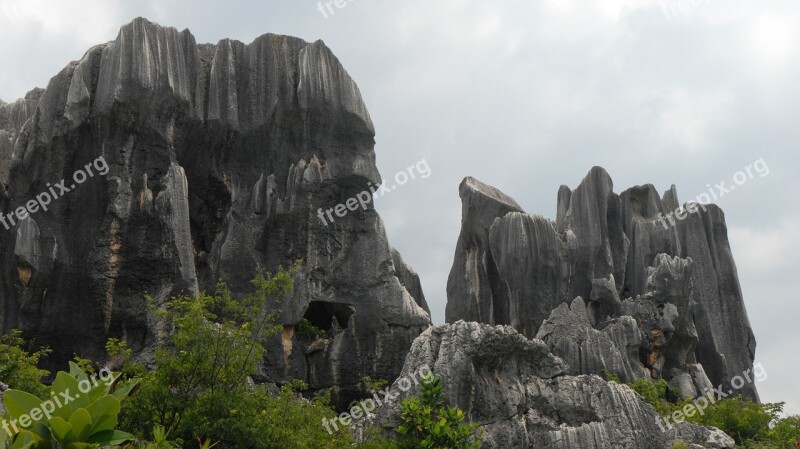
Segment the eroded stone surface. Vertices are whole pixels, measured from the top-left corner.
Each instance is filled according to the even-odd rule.
[[[682,374],[689,374],[696,394],[709,383],[731,389],[730,381],[753,367],[755,342],[744,305],[721,210],[714,205],[685,205],[697,212],[666,218],[679,204],[675,186],[660,197],[652,185],[638,186],[615,195],[611,178],[602,168],[594,167],[574,190],[562,185],[559,190],[556,222],[523,212],[512,198],[469,177],[459,187],[463,206],[462,229],[448,284],[447,322],[470,320],[489,324],[510,325],[528,337],[535,336],[549,317],[555,319],[546,339],[555,351],[566,358],[575,372],[590,374],[609,366],[620,368],[622,377],[640,376],[671,379],[677,375],[691,392]],[[590,329],[606,329],[608,322],[628,316],[636,320],[642,354],[637,357],[629,344],[637,338],[623,339],[611,347]],[[583,298],[589,319],[571,330],[557,323],[576,322],[565,307],[578,297]],[[587,359],[582,348],[600,345],[610,350]],[[748,384],[738,392],[750,399],[758,399],[755,385]],[[629,325],[626,331],[613,333],[619,338],[633,329]],[[626,363],[612,349],[632,360]],[[640,364],[647,368],[644,374],[636,367]]]
[[[94,176],[9,232],[0,228],[0,268],[8,275],[0,277],[0,332],[18,328],[54,349],[53,364],[73,356],[101,358],[108,337],[124,337],[136,352],[146,353],[156,341],[143,293],[159,303],[176,294],[212,290],[218,278],[224,278],[235,293],[246,293],[258,269],[274,270],[304,259],[295,294],[281,305],[284,331],[270,340],[261,380],[306,379],[313,388],[335,387],[343,402],[364,376],[394,379],[414,338],[431,323],[417,275],[390,249],[381,220],[371,205],[324,224],[317,215],[380,182],[374,154],[374,127],[355,83],[323,42],[309,43],[297,38],[267,34],[249,44],[227,39],[215,44],[197,44],[192,34],[138,19],[123,27],[114,41],[91,48],[80,61],[70,63],[42,90],[32,91],[25,99],[0,106],[0,206],[3,212],[13,211],[64,177],[69,189],[72,173],[102,156],[108,165],[108,174]],[[298,340],[292,329],[304,317],[328,331],[329,339],[309,345]]]

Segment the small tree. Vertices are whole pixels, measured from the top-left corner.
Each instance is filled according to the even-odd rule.
[[[466,422],[464,412],[457,407],[450,407],[445,404],[441,379],[435,377],[421,383],[421,397],[411,397],[401,402],[401,419],[404,423],[398,427],[397,431],[401,436],[397,446],[401,449],[470,449],[479,447],[481,442],[478,436],[479,428],[477,424]]]
[[[141,391],[133,397],[129,408],[123,412],[123,420],[141,435],[158,426],[163,426],[168,434],[188,444],[198,436],[209,436],[219,442],[220,422],[236,414],[243,397],[247,395],[247,377],[256,372],[258,363],[263,356],[262,342],[281,328],[275,324],[277,314],[273,303],[282,300],[292,289],[295,268],[287,271],[282,268],[273,275],[259,276],[252,282],[256,292],[241,300],[235,299],[226,285],[221,280],[213,294],[202,293],[196,297],[176,297],[155,309],[156,316],[170,335],[167,345],[156,350],[157,370],[148,374],[142,380]],[[110,343],[115,355],[127,355],[118,343]]]
[[[42,378],[50,374],[48,371],[40,369],[37,366],[41,359],[47,357],[50,353],[49,348],[43,348],[33,353],[29,353],[25,348],[26,342],[21,336],[21,330],[12,330],[9,334],[0,336],[0,380],[8,384],[10,388],[26,391],[42,398],[46,397],[48,390],[41,382]]]

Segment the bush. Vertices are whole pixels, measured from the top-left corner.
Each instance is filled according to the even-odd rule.
[[[736,397],[723,398],[718,400],[714,396],[714,402],[704,409],[702,414],[698,413],[690,417],[685,415],[684,420],[704,426],[717,427],[733,438],[739,446],[751,449],[796,449],[796,444],[800,439],[800,417],[780,418],[784,403],[773,403],[759,404]],[[673,402],[669,401],[667,393],[668,385],[665,380],[649,381],[644,378],[627,385],[641,395],[646,402],[653,406],[661,416],[667,417],[694,401],[688,400]]]
[[[310,343],[327,336],[327,332],[311,323],[308,319],[303,318],[295,327],[295,331],[301,342]]]
[[[410,397],[400,403],[402,423],[396,430],[401,436],[397,447],[401,449],[436,449],[440,448],[457,449],[470,449],[480,447],[481,441],[477,436],[479,429],[477,424],[465,422],[465,414],[457,407],[450,407],[445,405],[441,380],[437,377],[421,383],[421,397]]]
[[[234,299],[225,284],[220,281],[213,295],[202,294],[195,298],[181,297],[174,298],[158,309],[157,314],[164,328],[173,331],[168,344],[156,352],[157,369],[143,378],[141,388],[123,414],[123,421],[141,437],[160,425],[173,441],[186,448],[197,447],[198,438],[211,440],[226,448],[249,449],[282,449],[288,447],[302,449],[332,449],[355,446],[351,434],[345,430],[329,435],[322,425],[322,418],[333,419],[337,414],[329,407],[330,395],[321,395],[308,400],[301,398],[296,391],[309,388],[302,382],[294,381],[283,387],[276,396],[272,396],[265,387],[249,385],[248,377],[256,372],[258,363],[263,357],[262,341],[280,330],[282,326],[275,325],[276,313],[267,313],[269,303],[281,300],[292,290],[294,269],[288,271],[281,269],[274,275],[259,276],[253,282],[255,293],[241,300]],[[112,342],[108,345],[118,354],[125,354],[125,347],[118,342]]]
[[[795,449],[799,446],[798,442],[800,442],[800,416],[791,416],[783,419],[779,419],[771,429],[769,433],[769,440],[773,442],[776,446],[775,447],[782,449]]]
[[[717,427],[733,437],[739,445],[748,440],[765,439],[769,436],[769,424],[778,417],[771,410],[772,404],[760,404],[744,400],[738,396],[720,400],[706,409],[700,421],[703,425]]]
[[[51,351],[47,348],[43,348],[31,354],[25,349],[26,345],[20,330],[13,330],[8,334],[0,337],[0,379],[11,388],[21,390],[42,398],[46,396],[49,390],[40,382],[42,378],[49,375],[49,371],[40,369],[36,366],[41,360],[49,355]]]
[[[255,293],[239,301],[233,298],[230,291],[223,282],[219,282],[213,295],[203,293],[195,298],[182,296],[174,298],[154,311],[163,327],[172,331],[168,344],[156,351],[157,369],[143,378],[141,391],[133,398],[129,407],[123,414],[123,422],[130,425],[140,436],[157,426],[163,426],[168,434],[185,442],[186,448],[199,436],[222,442],[225,447],[254,447],[259,438],[253,438],[252,431],[236,435],[224,426],[230,424],[237,428],[242,427],[231,422],[231,416],[236,416],[249,395],[247,377],[256,372],[257,365],[263,356],[262,340],[281,329],[273,323],[277,314],[266,312],[267,302],[281,300],[293,288],[293,272],[281,269],[277,274],[257,277],[253,282]],[[123,350],[112,343],[112,349]]]

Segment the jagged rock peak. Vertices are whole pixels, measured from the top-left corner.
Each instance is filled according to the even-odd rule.
[[[431,324],[418,276],[389,245],[382,222],[371,202],[323,222],[320,215],[381,181],[375,161],[373,124],[354,81],[322,41],[310,43],[294,37],[266,34],[247,44],[226,38],[216,44],[197,44],[189,30],[180,31],[139,18],[121,28],[116,40],[92,47],[79,61],[72,62],[51,79],[46,89],[33,91],[23,100],[0,106],[0,211],[6,214],[24,206],[52,183],[69,179],[89,162],[102,160],[106,169],[8,231],[0,233],[0,271],[14,275],[0,277],[0,333],[17,328],[53,349],[53,366],[77,354],[100,359],[108,337],[125,338],[138,356],[146,358],[161,338],[142,296],[147,291],[158,304],[177,294],[211,290],[222,277],[235,295],[246,295],[258,270],[272,271],[304,260],[293,295],[278,306],[283,331],[264,345],[267,349],[258,381],[279,382],[301,377],[314,389],[334,388],[334,399],[345,406],[358,392],[362,377],[394,379],[414,338]],[[324,330],[326,338],[310,343],[294,330],[303,319]]]
[[[695,207],[696,213],[667,216],[679,206],[677,191],[674,185],[661,196],[651,184],[634,187],[616,195],[610,175],[601,167],[593,167],[574,190],[562,185],[557,192],[557,216],[555,222],[519,210],[511,197],[468,177],[461,185],[462,226],[448,283],[447,322],[468,320],[495,325],[509,325],[530,338],[540,333],[554,352],[567,360],[573,374],[598,374],[610,367],[624,378],[647,377],[663,378],[688,385],[696,392],[710,383],[730,389],[730,380],[753,366],[755,342],[744,305],[722,211],[715,204]],[[739,391],[751,400],[759,397],[752,383]],[[583,298],[579,306],[572,301]]]

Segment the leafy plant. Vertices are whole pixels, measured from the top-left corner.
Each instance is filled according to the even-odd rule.
[[[712,401],[702,412],[683,416],[686,421],[693,422],[700,425],[717,427],[733,438],[739,447],[751,449],[796,449],[800,436],[800,416],[781,418],[784,403],[771,403],[761,404],[745,400],[737,396]],[[664,380],[652,381],[641,379],[627,385],[642,396],[644,400],[655,408],[660,415],[666,417],[692,403],[692,399],[674,402],[669,401],[667,393],[668,383]]]
[[[220,280],[213,294],[203,293],[196,297],[176,297],[154,309],[162,327],[171,333],[166,345],[156,351],[156,370],[143,379],[141,389],[123,413],[123,421],[142,436],[154,426],[161,425],[187,448],[199,437],[209,438],[225,447],[250,448],[270,447],[264,436],[268,428],[281,427],[289,420],[283,418],[283,411],[267,417],[260,415],[269,397],[262,388],[248,386],[248,377],[256,372],[264,352],[262,342],[280,331],[282,327],[275,324],[277,303],[292,291],[296,266],[289,270],[280,269],[273,275],[260,275],[253,281],[254,293],[242,299],[234,298],[227,286]],[[286,428],[291,435],[299,433],[296,426]],[[315,426],[323,432],[317,413]],[[293,384],[285,389],[291,391],[299,385]],[[292,399],[299,401],[292,392]]]
[[[461,449],[470,449],[480,447],[481,442],[477,435],[480,429],[477,424],[465,422],[465,414],[457,407],[450,407],[445,404],[441,379],[436,377],[421,383],[421,397],[410,397],[400,403],[402,423],[396,430],[401,436],[398,446],[401,449],[432,449],[436,448]]]
[[[70,361],[70,372],[58,372],[50,390],[50,399],[43,400],[30,393],[19,390],[8,390],[4,395],[4,401],[9,417],[18,431],[10,437],[4,432],[0,432],[0,445],[8,444],[10,449],[90,449],[118,445],[133,439],[133,435],[116,430],[121,403],[130,393],[136,384],[136,380],[117,383],[118,374],[110,373],[107,380],[99,383],[96,377],[90,377],[76,364]]]
[[[603,374],[606,381],[622,384],[622,382],[618,374],[605,370],[604,369]]]
[[[144,366],[131,362],[132,352],[125,341],[115,338],[109,338],[106,343],[105,348],[108,356],[107,365],[115,369],[119,369],[121,373],[121,377],[125,379],[132,378],[141,378],[147,375],[148,371]]]
[[[310,343],[327,336],[327,331],[316,326],[304,317],[295,327],[296,334],[301,341],[306,343]]]
[[[778,419],[769,432],[769,440],[773,442],[777,448],[784,449],[795,449],[800,446],[800,416],[792,416],[781,419]]]
[[[37,365],[41,360],[49,355],[51,351],[47,348],[42,348],[31,354],[25,348],[26,344],[20,330],[13,330],[8,334],[0,336],[0,379],[12,388],[29,392],[38,397],[45,397],[48,393],[48,389],[41,383],[41,379],[51,373],[46,370],[39,369]]]
[[[73,362],[82,370],[87,374],[91,375],[95,373],[95,365],[93,361],[89,359],[81,357],[75,354],[73,358]]]

